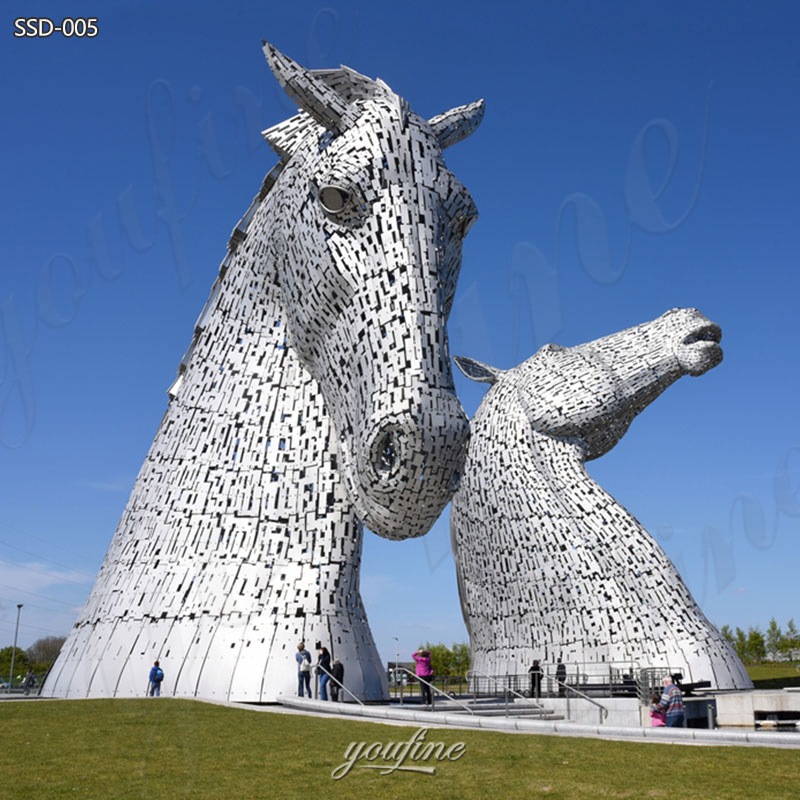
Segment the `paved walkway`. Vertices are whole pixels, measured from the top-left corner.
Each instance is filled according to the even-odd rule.
[[[354,703],[338,703],[284,696],[278,699],[282,707],[305,713],[332,715],[341,718],[355,718],[369,721],[430,727],[461,728],[520,733],[691,745],[750,746],[800,749],[800,733],[788,733],[748,730],[716,730],[693,728],[661,728],[579,724],[565,720],[541,721],[512,717],[484,716],[456,713],[451,709],[444,711],[429,711],[419,706],[414,707],[391,704],[362,706]]]

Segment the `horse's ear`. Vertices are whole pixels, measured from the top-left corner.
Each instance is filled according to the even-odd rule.
[[[459,369],[465,376],[475,381],[493,384],[498,381],[505,371],[489,366],[471,358],[455,356],[454,360]]]
[[[455,108],[434,117],[428,121],[431,126],[442,150],[461,141],[473,133],[481,123],[484,113],[484,100],[479,100],[473,103]]]
[[[271,70],[282,87],[293,100],[316,121],[327,129],[336,133],[341,133],[353,123],[353,113],[345,100],[341,97],[322,80],[267,42],[262,42],[264,54]]]

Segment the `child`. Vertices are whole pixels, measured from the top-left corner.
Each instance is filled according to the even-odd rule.
[[[649,713],[652,727],[662,727],[666,726],[666,713],[660,706],[660,695],[658,692],[654,692],[651,697],[651,708]]]

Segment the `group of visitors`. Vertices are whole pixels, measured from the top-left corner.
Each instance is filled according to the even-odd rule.
[[[311,686],[312,671],[316,670],[318,678],[319,699],[339,701],[344,678],[344,666],[338,658],[332,659],[329,650],[320,643],[316,643],[318,654],[316,664],[312,664],[312,658],[304,642],[299,642],[296,653],[298,684],[298,695],[312,697]],[[676,676],[665,676],[662,681],[663,689],[662,693],[654,692],[651,698],[650,715],[652,727],[685,727],[685,712],[682,693],[677,683]],[[431,653],[421,644],[412,656],[416,664],[415,672],[419,681],[422,700],[427,707],[433,707],[432,686],[435,676],[431,661]],[[164,674],[157,659],[148,675],[148,696],[159,697]],[[539,699],[541,692],[542,670],[540,660],[534,660],[529,670],[530,680],[530,696]],[[563,697],[566,678],[566,667],[559,657],[557,661],[555,676],[559,694]],[[31,684],[35,685],[35,677]]]
[[[685,727],[685,711],[682,693],[677,680],[680,676],[671,675],[662,678],[663,692],[654,692],[651,698],[650,712],[651,726],[656,727]],[[541,686],[543,671],[539,660],[534,660],[528,671],[530,679],[530,697],[538,699],[541,695]],[[557,662],[555,675],[559,696],[564,696],[566,685],[566,668],[560,657]]]
[[[332,659],[329,650],[320,643],[317,643],[318,656],[316,663],[312,665],[312,658],[303,641],[297,645],[295,657],[297,662],[298,694],[302,698],[306,693],[309,698],[312,698],[311,685],[311,674],[315,669],[318,677],[319,699],[327,701],[330,692],[330,701],[340,701],[340,691],[343,687],[344,673],[344,666],[338,658]]]
[[[332,701],[339,701],[344,678],[344,666],[338,658],[332,659],[328,649],[319,643],[317,644],[318,656],[316,663],[312,665],[312,658],[303,641],[297,645],[297,652],[295,656],[297,663],[298,687],[298,694],[302,697],[307,692],[308,698],[312,697],[311,686],[311,676],[313,669],[317,672],[319,683],[319,697],[323,700],[328,700],[329,696]],[[147,695],[153,697],[159,697],[161,693],[161,687],[164,680],[164,672],[157,659],[148,673],[148,682]]]
[[[312,658],[303,641],[297,645],[296,655],[298,680],[298,696],[303,697],[305,693],[311,699],[310,677],[312,670],[316,668],[319,678],[319,695],[322,700],[328,700],[328,690],[333,701],[339,700],[339,692],[344,676],[344,666],[337,658],[332,661],[328,649],[318,643],[318,659],[316,665],[312,667]],[[433,708],[432,686],[435,676],[431,660],[431,653],[425,646],[420,645],[412,655],[416,665],[415,671],[420,687],[421,698],[426,707]]]

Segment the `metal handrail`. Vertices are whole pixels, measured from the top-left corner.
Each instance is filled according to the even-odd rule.
[[[506,716],[508,716],[508,694],[510,693],[518,697],[524,701],[533,700],[533,706],[539,710],[546,711],[545,707],[537,702],[534,698],[530,698],[504,685],[502,688],[505,694]],[[466,676],[468,684],[471,676],[478,676],[490,680],[496,685],[500,682],[496,677],[487,675],[476,670],[468,670]],[[477,702],[477,695],[474,701]]]
[[[426,685],[433,690],[434,693],[441,694],[452,702],[466,709],[470,714],[474,714],[474,711],[467,705],[457,700],[452,696],[417,675],[407,668],[400,666],[396,666],[394,670],[399,670],[407,673],[413,677],[418,681]],[[432,695],[431,711],[434,709],[434,695]]]
[[[639,670],[639,699],[642,705],[650,706],[650,697],[653,692],[662,692],[661,682],[662,678],[666,676],[690,674],[688,669],[684,667],[667,666],[665,667],[648,667]]]
[[[570,692],[581,698],[586,700],[597,707],[599,711],[599,724],[603,724],[609,713],[608,709],[600,703],[574,687],[561,681],[556,678],[552,678],[552,679],[558,687],[564,688],[567,692],[566,696],[567,704],[567,712],[569,717],[569,704]]]
[[[571,694],[587,701],[598,708],[599,716],[599,723],[603,724],[604,720],[608,717],[609,712],[607,708],[580,690],[569,684],[559,680],[555,677],[542,675],[547,679],[566,691],[567,711],[568,718],[571,718],[570,701]],[[473,674],[483,678],[487,678],[497,683],[498,678],[480,673],[472,669],[467,675]],[[510,688],[507,691],[519,694]]]
[[[629,676],[635,676],[641,669],[639,662],[634,660],[619,661],[585,662],[571,661],[564,665],[568,670],[568,677],[575,675],[579,681],[582,679],[590,683],[595,679],[603,679],[613,684],[616,675]],[[552,676],[558,666],[558,662],[543,662],[541,665],[543,676]]]
[[[334,682],[351,697],[362,706],[366,705],[355,694],[348,689],[326,669],[320,664],[316,665],[317,670],[320,670],[329,676],[330,680]]]

